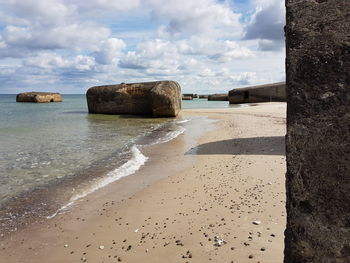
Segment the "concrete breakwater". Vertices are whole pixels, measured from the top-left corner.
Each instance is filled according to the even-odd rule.
[[[153,82],[133,83],[127,84],[123,83],[115,85],[110,85],[91,87],[86,93],[89,113],[106,114],[127,114],[152,115],[155,117],[175,117],[181,109],[181,89],[179,84],[174,81],[157,81]]]
[[[62,97],[60,93],[39,92],[38,92],[24,92],[26,93],[21,93],[17,94],[16,98],[16,102],[27,102],[40,103],[59,102],[63,102]]]
[[[276,83],[254,86],[234,89],[229,92],[229,100],[230,104],[253,103],[261,102],[282,101],[286,101],[286,86],[285,82]]]
[[[208,101],[228,101],[228,97],[227,93],[223,94],[216,94],[208,95]]]

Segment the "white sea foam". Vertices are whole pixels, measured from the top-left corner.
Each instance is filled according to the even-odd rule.
[[[67,204],[64,205],[53,214],[47,217],[48,219],[52,218],[61,213],[65,211],[69,208],[76,202],[97,190],[123,177],[128,176],[134,173],[147,161],[148,157],[144,156],[134,144],[131,148],[132,158],[121,166],[114,170],[108,173],[105,177],[100,179],[95,182],[91,186],[87,188],[83,191],[72,196]],[[158,139],[153,143],[151,145],[163,143],[167,142],[175,138],[186,131],[185,127],[178,126],[176,130],[167,132],[165,135]],[[190,120],[182,120],[181,124]]]
[[[179,124],[186,123],[190,121],[187,119],[183,119],[185,120],[180,120],[175,123]]]
[[[176,130],[172,131],[169,132],[165,134],[165,135],[158,139],[153,143],[151,145],[163,143],[167,142],[175,138],[186,131],[187,130],[183,127],[179,126]]]
[[[123,177],[128,176],[134,173],[147,161],[148,157],[142,154],[138,148],[134,144],[131,148],[132,158],[122,165],[116,169],[108,173],[105,177],[98,180],[93,184],[89,187],[83,191],[71,197],[68,203],[63,206],[57,211],[53,215],[46,217],[49,219],[54,217],[58,214],[66,210],[70,207],[77,201],[83,198],[97,190],[104,187],[109,184]]]

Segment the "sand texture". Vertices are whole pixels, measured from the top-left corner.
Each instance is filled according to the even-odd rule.
[[[251,107],[210,110],[184,110],[181,117],[195,120],[204,132],[198,140],[191,140],[190,130],[169,142],[145,150],[150,160],[145,166],[127,180],[115,183],[89,196],[72,208],[69,212],[27,228],[1,240],[0,262],[129,262],[199,262],[218,262],[222,263],[239,262],[283,262],[285,218],[285,170],[286,172],[284,145],[286,103],[266,103]],[[125,182],[137,184],[138,178],[153,173],[157,175],[153,181],[148,181],[134,191],[122,193],[117,188]]]

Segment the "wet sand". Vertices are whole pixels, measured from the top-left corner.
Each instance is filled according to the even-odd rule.
[[[285,118],[286,103],[266,103],[251,107],[211,110],[183,110],[182,118],[191,119],[186,132],[169,142],[143,149],[143,153],[151,159],[134,175],[122,179],[88,196],[74,206],[68,211],[49,220],[44,220],[8,236],[0,237],[0,262],[166,262],[283,262],[283,233],[285,226],[285,193],[284,178],[286,170],[284,152]]]

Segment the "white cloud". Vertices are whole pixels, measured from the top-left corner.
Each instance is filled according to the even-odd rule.
[[[8,86],[29,88],[29,85],[42,86],[52,83],[66,91],[72,87],[79,93],[84,92],[85,85],[164,79],[178,80],[185,90],[196,92],[203,91],[223,92],[240,85],[259,84],[265,81],[279,81],[283,76],[284,55],[282,49],[284,37],[280,35],[284,8],[281,4],[282,0],[257,0],[255,4],[256,9],[243,14],[238,13],[227,1],[211,0],[189,0],[180,2],[176,0],[47,0],[0,0],[0,68],[2,69],[0,91],[8,90]],[[9,65],[3,61],[12,61]],[[242,40],[244,33],[247,40]]]
[[[100,44],[92,54],[95,58],[98,63],[103,64],[110,64],[117,63],[118,59],[122,55],[122,51],[126,46],[125,42],[123,40],[115,38],[109,38],[109,39],[101,41]]]
[[[246,29],[246,33],[243,39],[249,40],[256,39],[260,39],[259,46],[261,50],[280,50],[284,43],[284,36],[285,14],[284,0],[265,0],[263,1],[258,1],[259,5],[257,6],[256,11],[251,22]]]
[[[0,34],[2,41],[6,44],[7,52],[0,50],[0,56],[14,57],[27,56],[38,50],[71,49],[81,49],[88,48],[96,43],[109,37],[111,33],[110,29],[106,27],[90,21],[81,21],[78,14],[76,13],[77,7],[69,2],[69,4],[62,0],[48,0],[44,1],[38,0],[7,0],[9,1],[0,0],[0,4],[9,14],[1,13],[0,18],[6,25]]]
[[[188,39],[181,40],[176,42],[177,47],[180,53],[184,54],[193,55],[202,55],[206,56],[211,59],[215,60],[219,62],[227,62],[236,59],[245,58],[253,56],[253,52],[247,47],[243,47],[235,41],[227,40],[219,40],[206,37],[201,37],[195,36]]]
[[[226,5],[213,0],[189,0],[180,2],[176,0],[149,0],[145,2],[152,8],[152,16],[154,20],[165,21],[166,24],[161,31],[164,37],[164,31],[172,35],[179,35],[183,34],[200,35],[211,34],[213,38],[222,27],[227,30],[228,26],[235,34],[239,33],[240,26],[239,22],[240,14],[236,13]]]
[[[73,2],[79,11],[80,12],[85,12],[87,13],[96,15],[96,11],[97,13],[98,14],[102,14],[107,12],[125,11],[127,10],[136,8],[140,6],[140,0],[87,0],[83,1],[79,0],[74,0],[69,2]]]
[[[161,69],[171,68],[175,70],[178,65],[177,62],[179,55],[177,49],[175,45],[169,41],[158,39],[152,39],[140,43],[137,47],[137,51],[129,51],[125,57],[120,61],[119,66],[123,68],[136,69]]]
[[[29,50],[42,49],[68,49],[83,48],[91,46],[97,41],[107,38],[110,34],[110,29],[92,24],[71,24],[69,25],[64,25],[50,28],[36,27],[29,27],[7,26],[1,34],[3,41],[10,47],[18,47]]]
[[[46,1],[38,0],[0,0],[0,4],[14,17],[18,17],[22,19],[25,24],[31,23],[32,24],[37,24],[49,26],[63,24],[67,19],[75,10],[74,6],[69,4],[65,3],[61,0],[44,0]]]
[[[51,71],[52,70],[73,69],[82,71],[86,71],[91,70],[95,65],[95,61],[93,57],[86,56],[80,55],[72,57],[71,56],[67,57],[63,57],[63,56],[52,53],[42,52],[36,56],[27,58],[24,62],[25,66],[37,67],[42,69]]]
[[[231,81],[233,84],[244,85],[248,85],[253,82],[256,77],[256,72],[241,72],[243,73],[236,74],[229,77]]]

